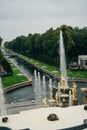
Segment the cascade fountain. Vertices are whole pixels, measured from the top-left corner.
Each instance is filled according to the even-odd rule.
[[[16,130],[20,129],[20,130],[24,129],[28,130],[33,129],[31,130],[40,129],[44,130],[48,129],[53,130],[60,129],[64,130],[65,129],[77,129],[81,127],[83,129],[87,127],[87,122],[86,117],[87,119],[86,111],[83,111],[83,106],[80,106],[76,107],[76,106],[71,108],[71,107],[63,109],[54,107],[52,108],[48,108],[50,107],[43,109],[45,108],[41,108],[33,110],[25,111],[21,111],[20,113],[13,115],[9,115],[9,120],[10,120],[8,124],[7,125],[8,126],[12,127],[12,129]],[[41,94],[41,88],[40,76],[41,78],[39,71],[37,75],[36,69],[34,72],[35,76],[35,91],[37,95],[37,99],[38,99],[39,94]],[[52,99],[52,80],[50,77],[49,81],[50,97],[50,99]],[[67,83],[65,83],[65,79],[66,79],[64,75],[62,75],[62,80],[61,82],[63,86],[63,89],[66,89]],[[61,91],[61,86],[59,82],[58,84],[58,88],[59,100],[58,100],[60,103]],[[76,99],[76,87],[74,83],[73,89],[74,87],[73,94],[73,99]],[[6,126],[6,124],[1,128],[5,128],[5,129],[3,130],[9,130],[11,129],[6,127],[6,129],[4,126]],[[71,101],[71,91],[69,91],[69,96],[70,100]],[[50,121],[54,121],[56,122],[51,122],[49,126],[49,124],[48,120]],[[0,97],[1,98],[2,96],[2,92],[1,90]],[[46,115],[48,114],[47,119],[48,119],[46,122]],[[63,102],[66,106],[67,105],[65,101]],[[87,108],[85,105],[85,110],[87,110]],[[1,125],[3,125],[3,123],[0,122]],[[44,124],[43,128],[42,125],[42,124]],[[49,112],[51,113],[53,114],[49,114]],[[70,101],[70,104],[72,103]],[[62,96],[64,96],[63,94]],[[33,124],[32,122],[33,120]],[[85,122],[82,122],[83,121]]]

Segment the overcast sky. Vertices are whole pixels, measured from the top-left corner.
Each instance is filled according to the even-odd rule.
[[[3,39],[5,41],[9,41],[21,35],[26,35],[26,36],[30,33],[43,33],[52,27],[55,29],[58,27],[59,27],[64,24],[69,25],[73,27],[77,26],[81,28],[87,26],[87,0],[0,0],[0,35]]]

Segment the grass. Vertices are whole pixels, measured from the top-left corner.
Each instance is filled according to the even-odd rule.
[[[53,73],[58,76],[60,76],[61,72],[60,74],[60,69],[58,67],[52,66],[43,62],[33,59],[29,58],[25,56],[17,54],[19,55],[19,57],[23,58],[23,59],[28,61],[34,64],[36,64],[36,65],[41,67],[47,70],[52,73]],[[86,71],[82,70],[72,70],[68,69],[67,72],[68,77],[71,78],[87,78],[87,71],[85,70]]]
[[[60,75],[60,71],[58,67],[49,65],[49,64],[39,61],[35,59],[29,58],[25,56],[17,54],[20,58],[24,58],[23,59],[28,61],[29,62],[33,63],[33,64],[37,65],[37,66],[49,71],[50,72],[58,75],[59,76]]]
[[[85,70],[86,71],[82,70],[69,70],[67,71],[68,73],[68,77],[73,78],[87,78],[87,71]]]
[[[49,71],[50,72],[58,76],[60,76],[61,72],[60,74],[60,69],[58,67],[52,66],[43,62],[39,61],[35,59],[30,58],[16,53],[17,55],[25,60],[34,64],[37,65],[37,66]],[[79,70],[75,71],[77,70],[72,70],[68,69],[67,72],[68,77],[71,78],[87,78],[87,71],[81,70]]]
[[[2,77],[2,83],[4,88],[8,87],[15,84],[27,81],[28,80],[27,77],[26,77],[21,73],[23,72],[19,72],[21,71],[16,68],[18,67],[16,67],[11,63],[10,63],[13,71],[13,75],[11,76]],[[19,74],[20,74],[20,75],[19,76]]]

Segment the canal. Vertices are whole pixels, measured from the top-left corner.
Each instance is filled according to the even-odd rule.
[[[37,100],[35,99],[37,98],[35,97],[39,95],[41,97],[37,97],[38,98],[40,99],[37,101],[41,101],[41,99],[45,97],[50,98],[51,94],[50,93],[49,81],[51,78],[50,76],[44,73],[40,72],[37,71],[39,70],[36,70],[36,74],[38,77],[38,73],[39,73],[40,83],[39,85],[36,80],[36,83],[35,80],[35,68],[25,61],[24,60],[17,57],[13,57],[15,58],[9,58],[13,64],[17,66],[22,72],[23,73],[29,78],[32,78],[32,85],[30,86],[28,86],[18,89],[15,90],[7,93],[5,95],[6,103],[22,102],[24,101]],[[77,87],[77,97],[79,104],[82,104],[83,93],[80,90],[81,87],[87,87],[87,83],[76,83]],[[56,79],[52,78],[52,83],[53,89],[56,85],[57,87],[58,81]],[[37,95],[36,96],[35,86],[36,88],[36,84],[37,84],[39,89]],[[45,76],[45,87],[44,89],[43,80],[43,76]],[[69,84],[70,88],[72,85],[72,84],[70,81]]]
[[[35,88],[35,77],[34,73],[35,69],[37,74],[38,76],[38,70],[36,70],[35,68],[25,61],[17,57],[13,58],[9,58],[12,63],[16,66],[17,66],[20,71],[25,74],[27,78],[32,78],[32,85],[30,86],[26,86],[22,88],[14,90],[14,91],[9,92],[5,94],[5,98],[7,103],[18,102],[26,101],[31,100],[35,100],[36,96],[35,93],[36,95]],[[49,99],[50,95],[49,84],[49,80],[50,76],[41,72],[40,73],[40,83],[43,88],[43,76],[45,75],[46,93],[46,97],[48,97]],[[43,89],[42,87],[41,94],[42,92],[42,97],[40,98],[44,98],[43,95],[44,97],[43,93]],[[55,83],[56,85],[56,81],[55,79]],[[39,90],[38,93],[39,94],[40,94]]]

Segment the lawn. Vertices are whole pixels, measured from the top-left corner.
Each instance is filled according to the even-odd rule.
[[[42,68],[47,70],[52,73],[58,76],[60,76],[61,73],[59,68],[54,66],[52,66],[43,62],[33,59],[29,58],[25,56],[21,55],[18,54],[19,57],[23,58],[23,59],[28,61]],[[67,76],[70,78],[87,78],[87,70],[72,70],[68,69],[67,72]]]
[[[30,58],[16,53],[19,57],[27,61],[33,63],[31,64],[37,65],[37,66],[49,71],[50,72],[58,76],[60,76],[61,75],[60,68],[53,66],[50,65],[43,62],[39,61],[35,59]],[[67,72],[67,77],[70,78],[86,78],[87,80],[87,71],[85,70],[86,71],[82,70],[72,70],[68,69]],[[16,75],[17,76],[13,77],[16,81],[16,78],[20,78]],[[21,78],[22,78],[22,77],[21,76]],[[8,77],[8,79],[9,79],[9,78]],[[24,78],[23,77],[23,79],[24,79]],[[20,83],[20,80],[19,81]]]
[[[16,67],[11,63],[10,63],[13,71],[13,75],[12,76],[8,76],[2,77],[2,83],[4,88],[7,87],[8,87],[15,84],[27,81],[28,80],[26,76],[21,72],[20,73],[20,69],[19,71],[17,67]]]

